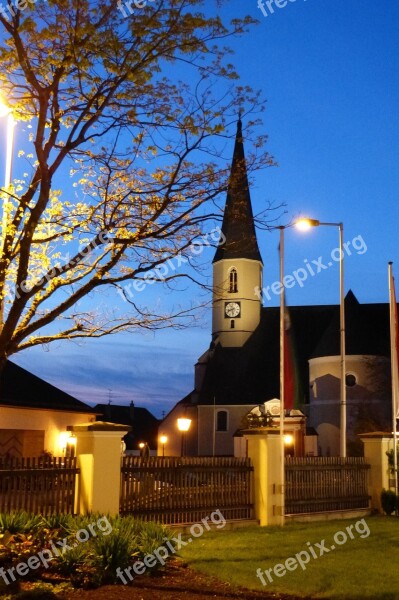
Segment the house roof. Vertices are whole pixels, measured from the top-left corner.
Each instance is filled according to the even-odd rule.
[[[113,423],[117,423],[131,426],[132,430],[125,438],[127,449],[136,449],[138,442],[143,441],[148,443],[151,448],[157,448],[157,443],[158,427],[160,422],[150,411],[145,408],[136,407],[132,402],[130,405],[98,404],[93,408],[102,416],[98,416],[98,420],[103,420]]]
[[[201,388],[194,393],[192,400],[199,404],[260,404],[272,398],[279,397],[279,307],[267,307],[262,309],[260,324],[242,348],[224,348],[219,344],[211,347]],[[291,334],[298,368],[303,400],[307,401],[309,374],[308,360],[313,357],[339,355],[339,305],[320,305],[318,306],[299,306],[289,307],[291,326]],[[351,292],[346,299],[347,316],[346,323],[346,355],[359,354],[389,356],[389,308],[387,304],[360,304]]]
[[[21,408],[44,409],[60,411],[88,413],[93,414],[96,412],[89,406],[29,372],[23,368],[8,360],[0,377],[0,405]]]
[[[233,158],[222,227],[222,231],[226,240],[224,244],[218,246],[213,262],[226,259],[246,258],[262,262],[257,240],[250,196],[243,142],[242,123],[239,118],[237,129]]]

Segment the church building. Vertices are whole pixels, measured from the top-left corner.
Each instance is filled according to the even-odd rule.
[[[158,434],[168,437],[166,455],[211,456],[232,456],[240,430],[248,425],[248,414],[256,407],[264,407],[266,402],[279,398],[279,307],[262,307],[261,297],[263,264],[257,240],[246,168],[241,120],[239,119],[222,227],[225,243],[217,247],[213,262],[212,335],[209,348],[201,355],[195,366],[194,389],[173,408],[161,423]],[[335,305],[290,306],[291,332],[295,341],[298,403],[291,416],[306,415],[304,432],[316,440],[315,448],[308,452],[312,445],[301,444],[300,453],[339,455],[340,398],[339,345],[339,306]],[[351,290],[345,298],[346,318],[346,336],[348,455],[362,452],[356,433],[390,428],[390,405],[389,304],[360,304]],[[188,432],[179,432],[177,426],[178,418],[191,419]],[[287,411],[287,422],[291,414]]]

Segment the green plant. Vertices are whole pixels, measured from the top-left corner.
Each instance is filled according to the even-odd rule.
[[[84,565],[88,560],[89,548],[87,544],[78,544],[77,546],[65,551],[58,556],[52,564],[52,570],[56,570],[65,575],[70,575]]]
[[[157,523],[149,522],[144,524],[145,526],[141,528],[138,538],[138,546],[143,555],[150,554],[159,547],[164,545],[166,541],[171,540],[172,535],[166,527]]]
[[[76,528],[76,522],[75,518],[71,515],[62,513],[63,514],[55,514],[44,517],[42,517],[43,525],[49,529],[53,530],[57,529],[61,529],[69,533]]]
[[[116,571],[118,567],[124,569],[129,566],[132,558],[138,555],[138,545],[136,537],[131,536],[129,529],[125,527],[125,531],[115,529],[107,536],[100,536],[93,539],[91,546],[90,564],[95,568],[98,578],[99,583],[112,583],[116,581]]]
[[[395,492],[391,490],[387,490],[383,489],[381,493],[381,501],[382,507],[386,515],[390,515],[396,510],[394,509],[399,507],[399,497],[395,493]]]
[[[14,511],[16,512],[4,513],[0,513],[0,530],[3,534],[7,531],[10,533],[16,533],[31,532],[36,530],[42,525],[43,521],[41,516],[28,513],[24,511]]]

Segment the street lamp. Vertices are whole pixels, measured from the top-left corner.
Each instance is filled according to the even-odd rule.
[[[344,263],[343,240],[343,223],[320,222],[319,220],[306,218],[302,218],[295,221],[295,226],[302,231],[306,231],[313,227],[324,226],[329,226],[338,227],[339,231],[340,268],[340,456],[345,458],[347,454],[346,443],[346,363],[345,334],[345,309],[344,286]]]
[[[2,212],[2,237],[1,246],[2,254],[4,256],[6,235],[8,224],[8,194],[11,185],[12,165],[12,161],[15,121],[11,109],[4,104],[0,97],[0,117],[7,117],[6,154],[4,188],[4,192]],[[4,298],[0,300],[0,330],[2,329],[4,317]]]
[[[177,425],[178,429],[181,433],[181,456],[183,457],[185,456],[186,446],[186,434],[189,430],[191,425],[192,420],[188,418],[184,417],[185,418],[178,418],[177,421]]]
[[[165,455],[165,444],[167,443],[168,439],[169,438],[165,435],[161,435],[160,438],[160,442],[162,445],[162,457],[166,456]]]

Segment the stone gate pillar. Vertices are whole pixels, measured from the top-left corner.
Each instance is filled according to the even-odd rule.
[[[132,428],[128,426],[98,421],[90,423],[73,425],[67,428],[76,436],[76,447],[77,465],[81,470],[78,480],[78,514],[85,514],[89,512],[97,512],[114,515],[119,514],[121,470],[121,448],[122,438]]]
[[[369,494],[371,497],[371,509],[377,509],[381,514],[383,511],[381,501],[381,492],[383,489],[390,490],[390,480],[394,479],[390,471],[388,462],[387,451],[393,450],[393,434],[384,432],[363,433],[359,436],[364,445],[364,456],[367,462],[370,466],[369,489]]]
[[[261,526],[272,525],[280,525],[284,524],[284,495],[282,476],[282,462],[284,459],[282,449],[281,438],[279,434],[279,430],[274,428],[247,429],[243,433],[248,442],[248,456],[251,460],[254,468],[254,495],[255,515]]]

